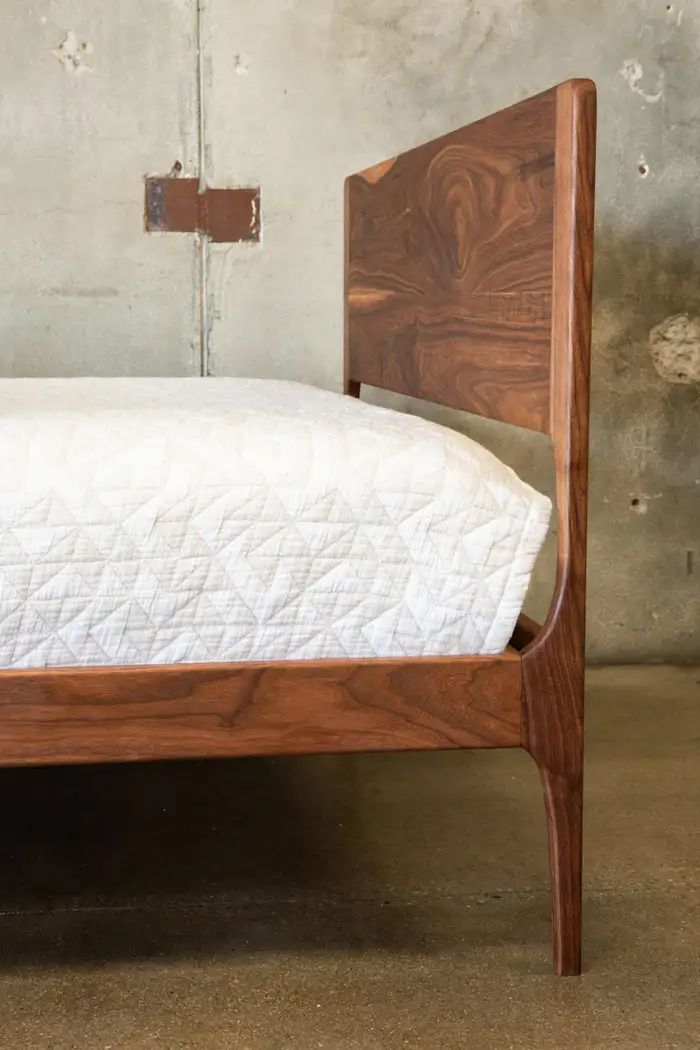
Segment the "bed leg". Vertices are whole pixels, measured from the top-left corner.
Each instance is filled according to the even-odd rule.
[[[542,782],[548,830],[552,907],[554,970],[560,976],[579,975],[581,971],[583,758],[584,752],[583,714],[584,684],[583,648],[574,646],[570,638],[582,638],[583,628],[574,629],[570,624],[576,611],[568,611],[569,630],[552,628],[539,646],[537,639],[523,651],[523,744],[535,760]]]
[[[582,764],[572,773],[565,775],[540,764],[539,769],[543,787],[548,828],[552,907],[554,970],[560,976],[580,975],[581,971],[582,870]]]

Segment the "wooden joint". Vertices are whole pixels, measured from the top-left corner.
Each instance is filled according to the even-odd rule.
[[[522,612],[518,617],[509,645],[517,651],[520,652],[533,642],[538,636],[542,630],[542,626]]]

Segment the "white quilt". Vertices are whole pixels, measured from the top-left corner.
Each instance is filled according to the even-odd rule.
[[[237,379],[0,379],[0,667],[18,667],[487,653],[501,652],[509,641],[550,516],[550,503],[482,447],[447,428],[295,382]]]

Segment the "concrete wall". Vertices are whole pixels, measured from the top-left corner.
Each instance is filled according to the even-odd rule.
[[[119,4],[84,0],[1,0],[0,19],[0,371],[17,375],[182,373],[194,369],[199,356],[196,249],[190,238],[146,237],[143,231],[143,174],[150,170],[168,172],[177,157],[192,168],[197,157],[195,22],[191,0],[119,0]]]
[[[210,184],[262,186],[263,244],[209,247],[206,269],[209,372],[283,377],[338,387],[342,370],[342,179],[345,174],[573,75],[592,76],[599,85],[598,229],[594,355],[589,656],[594,660],[689,659],[700,656],[700,429],[697,330],[682,324],[655,341],[657,371],[648,345],[650,329],[677,313],[700,314],[700,195],[697,178],[700,132],[697,68],[700,57],[700,1],[618,3],[589,0],[269,0],[205,0],[200,23],[203,98],[198,116],[195,0],[95,4],[82,0],[42,0],[28,12],[23,0],[4,0],[2,86],[6,96],[0,176],[7,207],[1,232],[10,268],[0,276],[4,371],[15,375],[67,372],[184,372],[197,370],[197,249],[188,236],[141,234],[141,178],[146,171],[164,173],[180,158],[186,174],[197,174],[197,138],[201,133],[206,177]],[[431,407],[373,395],[463,429],[489,445],[541,488],[551,487],[551,472],[544,439]],[[552,537],[528,601],[531,611],[542,614],[551,588]],[[90,45],[83,74],[54,53],[71,29]]]

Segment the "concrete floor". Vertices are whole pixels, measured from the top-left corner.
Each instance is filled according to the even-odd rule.
[[[391,1050],[395,1048],[700,1048],[700,707],[699,670],[659,668],[594,669],[589,672],[585,932],[586,974],[581,980],[551,977],[544,816],[535,767],[523,752],[394,755],[1,771],[0,1048],[11,1048],[300,1048]]]

